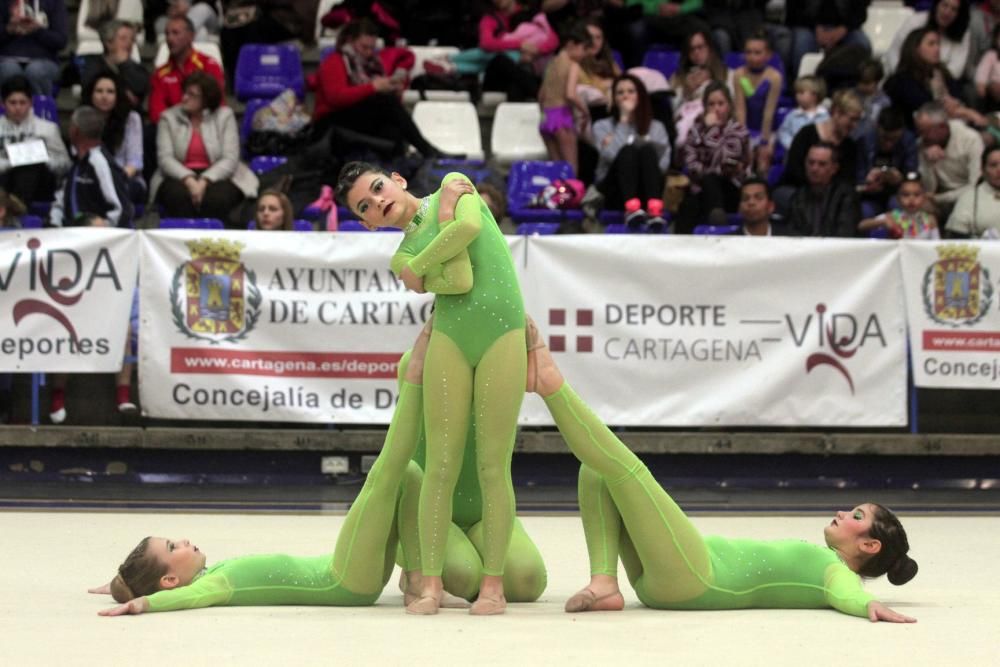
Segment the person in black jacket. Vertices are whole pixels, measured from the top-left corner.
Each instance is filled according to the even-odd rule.
[[[792,30],[792,41],[791,58],[786,71],[797,74],[800,62],[804,53],[820,51],[820,46],[816,40],[815,26],[842,26],[846,28],[845,40],[850,44],[860,44],[870,55],[871,43],[861,29],[867,19],[867,10],[870,0],[797,0],[786,4],[786,23]],[[794,80],[795,76],[791,76],[788,80]]]
[[[859,201],[854,187],[850,183],[834,178],[839,166],[838,148],[829,142],[821,142],[811,147],[806,160],[807,184],[799,188],[792,197],[789,215],[789,228],[793,234],[802,236],[854,238],[861,217]]]

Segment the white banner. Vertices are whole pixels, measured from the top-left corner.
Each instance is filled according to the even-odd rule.
[[[397,395],[396,374],[398,359],[412,344],[431,311],[432,296],[408,293],[387,267],[401,237],[392,233],[307,234],[251,232],[158,231],[143,233],[141,282],[140,375],[141,404],[145,414],[168,418],[323,422],[332,423],[389,423]],[[510,239],[516,257],[523,256],[523,237]]]
[[[120,370],[125,352],[125,344],[136,282],[139,238],[134,231],[100,228],[70,228],[63,229],[0,231],[0,372],[114,372]]]
[[[907,242],[901,247],[915,385],[923,387],[1000,389],[1000,309],[997,291],[1000,286],[1000,244],[994,241],[970,241],[966,242]]]
[[[527,303],[569,381],[608,424],[636,426],[898,426],[906,424],[906,364],[904,307],[896,243],[826,239],[759,239],[712,237],[673,237],[669,238],[582,236],[530,239],[524,280]],[[529,400],[522,421],[532,424],[552,423],[539,400]]]

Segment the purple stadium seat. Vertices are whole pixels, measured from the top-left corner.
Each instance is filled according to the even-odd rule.
[[[669,80],[679,67],[681,59],[680,51],[652,48],[645,53],[642,64],[645,67],[659,71]]]
[[[360,221],[348,219],[346,220],[340,220],[338,224],[338,231],[349,232],[367,231]]]
[[[293,221],[293,227],[294,231],[305,232],[310,232],[315,231],[313,224],[309,221],[305,220],[297,219]]]
[[[731,235],[738,234],[741,230],[743,226],[736,224],[738,225],[720,225],[716,226],[712,225],[698,225],[693,229],[693,234],[698,235]]]
[[[241,47],[234,77],[236,95],[239,100],[246,101],[255,98],[272,98],[289,88],[295,91],[300,101],[305,95],[305,84],[300,54],[296,47],[289,45],[246,44]]]
[[[43,95],[35,95],[33,98],[33,109],[34,113],[37,117],[57,123],[59,122],[57,105],[53,98]]]
[[[222,221],[214,218],[161,218],[159,225],[159,229],[192,229],[215,230],[223,230],[224,226]]]
[[[768,172],[767,179],[768,185],[772,192],[778,187],[784,172],[784,166],[780,161],[770,167]]]
[[[613,59],[618,66],[623,73],[626,69],[624,65],[624,61],[620,51],[613,49],[611,51]]]
[[[558,209],[530,208],[530,201],[546,186],[554,180],[559,179],[573,178],[574,174],[569,164],[563,161],[519,161],[512,164],[508,180],[508,213],[514,222],[556,222],[562,220],[583,220],[583,211],[575,209],[563,210]]]
[[[520,223],[517,228],[517,235],[548,235],[555,234],[559,231],[560,223],[548,222],[528,222],[526,223]]]
[[[44,226],[44,221],[42,217],[34,215],[23,215],[20,219],[22,228],[27,229],[40,229]]]
[[[288,158],[284,156],[256,156],[251,159],[250,164],[250,168],[255,174],[259,176],[287,163]]]
[[[244,154],[246,151],[246,145],[250,134],[252,130],[252,123],[254,114],[260,109],[268,105],[272,98],[258,98],[247,101],[242,119],[240,131],[240,140]]]

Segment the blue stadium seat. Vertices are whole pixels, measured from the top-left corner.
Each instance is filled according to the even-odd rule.
[[[256,156],[250,160],[250,168],[255,174],[259,176],[287,163],[288,158],[284,156]]]
[[[32,215],[24,215],[20,218],[21,226],[25,229],[40,229],[43,227],[44,223],[43,217]]]
[[[781,162],[777,162],[770,167],[767,178],[768,185],[773,194],[774,189],[778,187],[784,172],[784,166]]]
[[[736,225],[731,224],[729,225],[720,225],[716,226],[712,225],[698,225],[693,229],[693,234],[698,235],[734,235],[739,233],[742,229],[741,225],[736,224]]]
[[[300,101],[305,95],[305,84],[300,54],[297,48],[291,45],[283,44],[279,45],[245,44],[240,49],[234,80],[236,95],[239,100],[246,101],[255,98],[267,97],[271,98],[290,88],[295,91]]]
[[[222,221],[214,218],[161,218],[159,225],[159,229],[192,229],[215,230],[220,230],[224,229],[224,225]]]
[[[611,52],[614,62],[618,65],[619,69],[623,72],[625,71],[624,61],[622,55],[619,50],[612,49]]]
[[[35,116],[47,120],[57,123],[59,122],[57,105],[53,98],[43,95],[33,95],[33,109]]]
[[[305,220],[297,219],[293,221],[293,231],[306,232],[310,232],[315,231],[315,229],[312,222]],[[247,225],[248,230],[252,231],[257,229],[255,220],[250,220]]]
[[[368,231],[359,220],[346,219],[348,220],[340,220],[338,224],[338,231],[349,232]]]
[[[611,223],[606,226],[605,231],[606,234],[629,234],[640,233],[636,230],[631,230],[628,226],[623,223]]]
[[[554,180],[575,177],[569,164],[563,161],[519,161],[512,164],[508,179],[508,215],[516,222],[557,222],[561,220],[583,220],[583,211],[574,209],[568,210],[537,208],[530,207],[531,200],[546,186]]]
[[[244,153],[246,153],[246,147],[249,136],[252,130],[252,123],[254,114],[260,109],[268,105],[273,98],[258,98],[247,101],[242,119],[240,131],[240,142]]]
[[[652,48],[645,53],[642,64],[645,67],[659,71],[669,80],[672,75],[676,72],[680,65],[681,55],[680,51]]]
[[[548,235],[555,234],[559,231],[560,223],[555,222],[528,222],[526,223],[520,223],[517,228],[517,235]]]

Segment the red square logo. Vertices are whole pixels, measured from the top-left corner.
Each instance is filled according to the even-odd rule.
[[[593,310],[589,309],[578,309],[576,312],[576,322],[577,326],[593,326],[594,319],[593,314]]]
[[[549,337],[549,347],[552,352],[565,352],[566,348],[566,343],[565,336],[559,335],[554,335]]]
[[[566,313],[565,309],[550,309],[549,314],[549,324],[553,326],[564,326],[566,323]]]
[[[589,353],[593,352],[593,338],[590,336],[577,336],[576,343],[576,351],[580,353]]]

